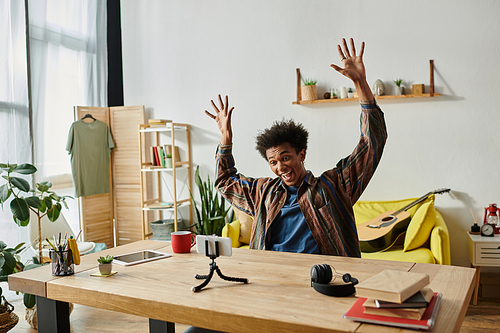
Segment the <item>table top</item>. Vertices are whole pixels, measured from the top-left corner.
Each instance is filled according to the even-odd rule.
[[[500,243],[500,234],[496,234],[492,237],[483,236],[479,235],[473,234],[468,233],[468,234],[470,238],[473,242],[491,242]]]
[[[51,275],[50,267],[46,266],[9,276],[9,289],[29,293],[52,299],[132,314],[160,320],[231,332],[283,332],[304,331],[327,332],[377,332],[406,331],[401,329],[358,323],[341,317],[357,300],[355,296],[340,298],[325,296],[315,291],[310,285],[310,270],[313,265],[326,263],[334,266],[338,272],[349,273],[359,281],[363,281],[385,269],[391,269],[425,273],[430,276],[430,288],[443,294],[434,332],[459,332],[464,317],[472,294],[475,275],[475,269],[462,267],[366,259],[239,249],[233,249],[232,257],[220,257],[215,260],[224,275],[250,279],[248,284],[225,281],[215,275],[209,285],[200,292],[194,294],[190,288],[202,282],[194,278],[195,274],[208,274],[210,261],[208,257],[197,253],[173,254],[169,242],[153,241],[140,241],[81,257],[83,263],[75,268],[76,274],[65,277],[55,277]],[[142,248],[172,253],[172,257],[132,266],[113,265],[113,270],[119,273],[106,278],[89,276],[97,271],[97,258],[102,255],[115,255],[133,252]]]

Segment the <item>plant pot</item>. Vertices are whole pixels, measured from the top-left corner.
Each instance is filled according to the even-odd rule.
[[[110,275],[112,271],[112,263],[106,263],[104,264],[99,264],[99,270],[101,275]]]
[[[397,87],[396,85],[395,90],[395,95],[403,95],[404,93],[404,87]]]
[[[150,226],[153,233],[153,236],[155,240],[168,240],[168,242],[171,238],[171,233],[175,231],[174,220],[175,219],[163,219],[165,220],[160,220],[152,222],[150,222]],[[178,230],[180,230],[183,226],[182,219],[178,219]]]
[[[307,86],[301,86],[301,99],[302,101],[317,100],[317,89],[316,85],[309,85]]]

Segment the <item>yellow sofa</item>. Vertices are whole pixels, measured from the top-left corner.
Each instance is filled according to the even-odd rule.
[[[362,252],[362,258],[402,261],[450,265],[450,250],[448,230],[443,218],[434,206],[434,195],[432,195],[421,203],[409,209],[411,220],[406,232],[401,235],[393,245],[384,251],[368,253]],[[357,224],[368,221],[387,211],[396,211],[414,202],[417,198],[401,200],[391,201],[358,201],[353,207]],[[252,222],[252,217],[236,209],[235,210],[236,221],[226,224],[222,232],[222,236],[231,238],[233,247],[248,247]]]

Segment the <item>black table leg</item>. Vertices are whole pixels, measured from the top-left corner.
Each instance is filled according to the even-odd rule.
[[[159,320],[151,319],[150,317],[149,322],[149,332],[152,333],[175,333],[175,324],[171,322],[167,322]]]
[[[69,306],[67,302],[65,302],[48,299],[44,297],[36,296],[37,316],[37,325],[39,333],[65,333],[70,332],[69,310]]]

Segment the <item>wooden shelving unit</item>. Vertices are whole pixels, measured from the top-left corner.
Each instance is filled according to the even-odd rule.
[[[303,101],[301,97],[301,90],[300,69],[298,68],[296,69],[297,77],[297,100],[291,103],[297,105],[315,104],[328,103],[338,103],[345,102],[358,101],[358,98],[348,98],[342,99],[338,98],[334,99],[323,99]],[[375,96],[376,100],[389,99],[421,98],[439,96],[441,95],[438,93],[434,93],[434,71],[433,60],[430,60],[430,83],[429,88],[430,92],[419,95],[408,94],[404,95],[389,95]]]
[[[165,127],[152,127],[148,124],[139,124],[139,130],[140,164],[141,180],[140,184],[141,192],[142,223],[143,235],[143,240],[152,236],[148,227],[148,212],[152,211],[158,214],[158,219],[163,219],[163,211],[173,211],[174,221],[178,221],[178,210],[182,207],[189,206],[189,213],[190,225],[193,220],[191,202],[189,195],[192,189],[191,170],[190,127],[188,124],[173,123],[167,123]],[[170,135],[169,143],[172,147],[172,168],[167,168],[159,166],[155,166],[150,162],[146,161],[149,151],[143,151],[146,135],[152,135],[151,141],[151,145],[158,146],[166,141]],[[180,161],[180,156],[176,156],[176,134],[184,133],[187,147],[187,159],[184,161]],[[161,177],[163,173],[168,173],[172,174],[172,181],[168,188],[171,193],[172,200],[164,201],[164,197],[162,194]],[[178,197],[177,181],[179,178],[179,171],[187,174],[185,182],[188,192],[187,197],[182,199]],[[153,176],[152,178],[153,186],[156,185],[156,195],[152,198],[148,198],[148,191],[147,186],[148,182],[146,178],[148,174]],[[177,231],[177,223],[174,223],[175,231]]]

